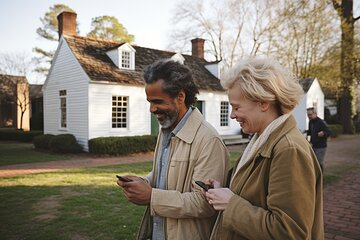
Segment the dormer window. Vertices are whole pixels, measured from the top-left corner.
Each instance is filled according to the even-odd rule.
[[[124,43],[124,44],[118,47],[107,52],[107,54],[116,66],[120,68],[121,69],[125,69],[134,70],[135,68],[135,54],[136,50],[128,43]]]
[[[122,51],[121,67],[124,68],[130,68],[131,55],[129,51]]]

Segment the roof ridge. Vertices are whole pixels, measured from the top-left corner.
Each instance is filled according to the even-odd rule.
[[[120,45],[125,43],[127,42],[119,42],[111,40],[105,39],[94,37],[85,36],[75,35],[68,35],[64,34],[63,36],[66,38],[77,38],[85,40],[97,41],[98,42],[109,43],[118,44]]]

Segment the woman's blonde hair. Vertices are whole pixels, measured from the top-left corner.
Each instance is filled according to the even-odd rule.
[[[270,102],[275,105],[280,115],[287,113],[293,110],[298,103],[304,92],[296,77],[271,58],[266,58],[252,57],[238,63],[225,74],[221,82],[222,86],[226,89],[230,89],[235,85],[239,86],[246,98],[252,101],[265,102]]]

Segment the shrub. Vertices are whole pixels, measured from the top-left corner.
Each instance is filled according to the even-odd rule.
[[[331,137],[337,137],[344,132],[343,131],[342,125],[338,124],[329,124],[328,126],[331,131],[332,132]]]
[[[78,144],[74,135],[70,134],[61,134],[59,135],[55,135],[54,138],[53,136],[49,142],[49,146],[51,151],[59,153],[77,153],[82,151],[82,149],[81,145]]]
[[[5,128],[6,129],[0,129],[0,140],[11,141],[30,142],[32,141],[35,136],[41,135],[44,133],[41,131],[25,131],[18,129],[12,129],[14,128],[9,129]]]
[[[157,136],[145,135],[143,136],[119,137],[102,137],[91,139],[89,141],[89,153],[99,154],[120,155],[125,155],[134,153],[153,151],[155,147],[156,143]]]
[[[34,145],[36,149],[39,149],[50,150],[50,144],[49,144],[51,140],[55,135],[49,134],[44,134],[46,135],[42,135],[34,137],[33,142]]]

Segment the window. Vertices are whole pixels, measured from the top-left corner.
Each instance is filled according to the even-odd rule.
[[[317,99],[313,99],[313,103],[312,103],[315,110],[316,111],[317,111],[318,101]]]
[[[127,128],[127,115],[128,97],[126,96],[112,96],[112,128]]]
[[[228,118],[229,112],[229,105],[227,101],[221,101],[220,110],[220,126],[228,126],[229,122],[228,120],[230,119]]]
[[[122,55],[121,66],[123,68],[130,68],[131,55],[129,51],[122,51]]]
[[[67,94],[66,90],[61,90],[59,91],[60,101],[60,127],[62,128],[66,128],[67,126],[67,115],[66,117],[67,109],[66,98]]]

